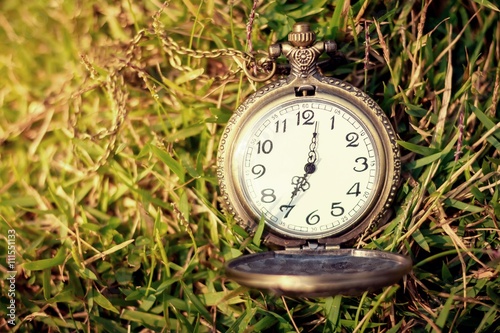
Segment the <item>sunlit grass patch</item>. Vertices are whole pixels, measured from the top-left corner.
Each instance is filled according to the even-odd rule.
[[[266,250],[220,208],[215,160],[221,131],[235,108],[261,84],[249,82],[241,70],[247,48],[247,22],[253,3],[219,1],[158,3],[33,1],[26,3],[6,0],[0,6],[0,179],[0,214],[2,277],[2,309],[10,303],[7,275],[8,230],[16,230],[16,326],[12,327],[2,315],[0,326],[24,332],[57,330],[64,332],[82,331],[277,332],[301,331],[326,332],[449,332],[493,332],[498,329],[500,297],[499,281],[500,157],[499,97],[500,91],[500,29],[498,8],[491,1],[398,2],[394,1],[278,2],[259,3],[251,36],[254,50],[265,51],[270,43],[284,40],[294,22],[310,21],[320,39],[335,39],[348,61],[330,74],[350,82],[367,92],[382,106],[399,134],[404,173],[391,220],[356,241],[356,246],[402,252],[413,257],[414,271],[400,284],[358,297],[334,297],[318,299],[291,299],[248,290],[225,278],[223,262],[245,253]],[[208,58],[212,49],[237,50]]]

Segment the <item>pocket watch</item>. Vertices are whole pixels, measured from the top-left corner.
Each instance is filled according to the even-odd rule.
[[[217,173],[224,207],[241,226],[254,233],[260,222],[266,223],[262,241],[280,250],[241,256],[228,262],[225,267],[227,276],[242,285],[292,296],[354,295],[395,283],[411,270],[411,260],[404,255],[374,250],[339,248],[342,244],[351,241],[369,227],[375,225],[386,217],[395,195],[400,177],[400,159],[395,132],[383,111],[370,97],[350,84],[334,78],[322,76],[318,68],[320,54],[334,55],[338,49],[334,41],[316,41],[316,36],[307,23],[296,23],[288,36],[289,42],[271,45],[268,52],[273,61],[281,55],[287,57],[290,67],[290,76],[269,83],[254,93],[240,105],[227,124],[219,144]]]

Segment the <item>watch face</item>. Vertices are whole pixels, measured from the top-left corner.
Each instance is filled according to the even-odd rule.
[[[266,103],[261,103],[237,120],[226,148],[226,166],[230,171],[225,181],[230,202],[235,208],[237,216],[258,221],[262,219],[273,232],[289,238],[315,239],[342,234],[359,224],[376,207],[381,210],[380,200],[388,200],[380,196],[387,180],[387,156],[380,138],[381,127],[373,117],[368,116],[356,104],[341,98],[318,93],[315,97],[282,96]]]

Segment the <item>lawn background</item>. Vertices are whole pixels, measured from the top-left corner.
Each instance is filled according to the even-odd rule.
[[[0,331],[39,332],[410,332],[499,332],[500,134],[498,103],[500,91],[500,13],[494,3],[485,0],[437,1],[259,1],[249,40],[246,33],[253,6],[252,1],[190,0],[168,2],[123,0],[119,1],[3,0],[0,4],[0,256],[1,268]],[[205,51],[231,48],[242,51],[266,51],[269,44],[284,40],[295,21],[310,22],[321,40],[335,39],[348,61],[330,73],[368,92],[383,108],[398,131],[402,153],[403,178],[390,222],[363,235],[354,246],[398,252],[412,256],[415,270],[400,284],[358,297],[334,297],[315,299],[291,299],[248,290],[224,278],[223,263],[239,254],[266,250],[259,240],[245,233],[220,208],[216,170],[217,145],[223,128],[234,109],[261,84],[251,83],[241,71],[244,60],[237,56],[206,58],[214,53],[186,52],[184,48]],[[15,230],[16,273],[14,298],[9,291],[8,236]],[[10,325],[7,306],[15,299],[15,326]]]

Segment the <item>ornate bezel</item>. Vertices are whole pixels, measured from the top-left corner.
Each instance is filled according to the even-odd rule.
[[[356,237],[370,226],[375,225],[386,216],[396,194],[400,178],[401,163],[396,134],[388,118],[375,101],[359,89],[346,82],[317,74],[303,78],[291,77],[275,81],[263,87],[246,99],[239,107],[229,121],[222,135],[219,146],[217,162],[218,166],[217,171],[222,197],[222,203],[227,212],[234,216],[236,221],[249,232],[253,233],[257,227],[259,220],[248,211],[248,207],[237,194],[242,184],[235,182],[231,175],[232,161],[232,151],[235,138],[243,126],[249,126],[245,122],[251,115],[273,100],[287,96],[291,99],[296,98],[295,91],[297,87],[308,87],[313,86],[317,94],[323,96],[332,96],[343,99],[356,106],[371,123],[377,132],[376,141],[378,148],[382,153],[386,171],[380,182],[383,182],[378,198],[371,207],[353,227],[341,234],[318,239],[319,243],[334,245],[342,244]],[[295,247],[304,244],[307,240],[288,237],[267,226],[263,236],[264,242],[284,247]]]

